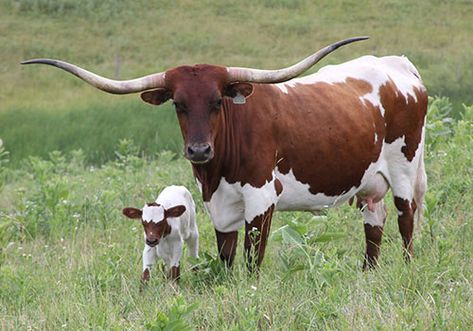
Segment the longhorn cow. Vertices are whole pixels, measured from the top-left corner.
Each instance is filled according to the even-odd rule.
[[[366,244],[364,269],[376,265],[387,212],[382,198],[391,187],[398,216],[398,223],[407,259],[413,252],[412,238],[415,212],[421,217],[423,199],[426,189],[426,177],[423,158],[424,144],[424,127],[427,104],[427,94],[417,70],[406,57],[391,56],[383,57],[365,56],[342,64],[323,67],[316,73],[300,78],[295,78],[338,47],[368,37],[358,37],[344,40],[330,45],[292,66],[278,70],[265,70],[202,64],[181,66],[162,72],[127,81],[110,80],[63,61],[46,59],[33,59],[22,64],[40,63],[56,66],[73,74],[99,89],[116,94],[142,92],[141,99],[156,106],[172,98],[184,140],[184,155],[190,161],[206,207],[214,225],[220,258],[230,266],[234,260],[238,229],[245,227],[244,246],[250,267],[259,267],[263,259],[274,210],[292,210],[315,211],[341,204],[356,196],[364,217]]]

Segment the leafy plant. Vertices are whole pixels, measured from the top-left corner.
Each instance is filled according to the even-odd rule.
[[[198,305],[196,303],[192,304],[188,304],[183,297],[178,296],[174,301],[166,312],[160,311],[157,312],[155,320],[146,324],[145,329],[149,331],[183,331],[192,330],[193,328],[187,320],[188,315],[197,308]]]

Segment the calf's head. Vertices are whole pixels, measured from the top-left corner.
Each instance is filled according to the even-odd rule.
[[[141,96],[144,101],[155,105],[159,105],[170,99],[173,99],[184,140],[184,156],[194,163],[206,163],[214,157],[214,143],[221,124],[223,101],[224,97],[231,97],[235,103],[243,103],[253,90],[251,83],[277,83],[286,81],[296,77],[307,70],[325,56],[341,46],[357,41],[366,39],[369,37],[356,37],[343,40],[330,45],[322,49],[301,61],[289,67],[277,70],[267,70],[209,65],[180,66],[166,71],[130,80],[120,81],[108,79],[63,61],[47,59],[35,59],[22,62],[22,64],[40,63],[56,66],[73,74],[99,89],[110,93],[119,94],[142,92]]]
[[[179,205],[166,209],[162,206],[156,203],[149,203],[151,204],[146,204],[142,210],[137,208],[129,207],[122,210],[123,215],[131,219],[140,219],[144,228],[145,240],[146,244],[153,247],[159,244],[160,240],[168,235],[171,231],[171,226],[168,222],[168,218],[173,218],[181,216],[186,210],[185,206]]]

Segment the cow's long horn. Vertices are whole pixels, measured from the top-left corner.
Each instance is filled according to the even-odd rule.
[[[230,82],[243,82],[266,83],[277,83],[286,81],[296,77],[307,70],[324,57],[338,48],[344,45],[354,42],[368,39],[370,37],[364,36],[360,37],[356,37],[343,40],[329,45],[301,61],[289,67],[276,70],[265,70],[248,68],[232,67],[228,67],[229,79]]]
[[[165,83],[165,74],[162,72],[130,80],[119,81],[117,80],[112,80],[98,75],[88,71],[77,66],[63,61],[51,59],[34,59],[25,61],[20,64],[45,64],[54,66],[62,69],[80,78],[95,87],[106,92],[117,94],[125,94],[144,91],[146,90],[164,87]]]

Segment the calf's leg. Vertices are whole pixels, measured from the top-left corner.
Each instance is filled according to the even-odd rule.
[[[150,271],[151,269],[154,265],[156,261],[157,256],[156,247],[151,247],[147,245],[145,245],[143,252],[143,266],[142,281],[145,282],[149,281],[150,277]]]

